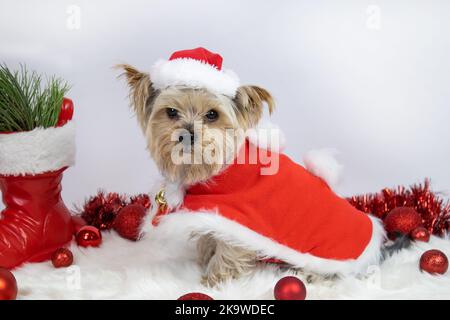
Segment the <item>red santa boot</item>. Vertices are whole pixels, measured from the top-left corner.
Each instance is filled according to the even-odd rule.
[[[70,213],[61,198],[61,183],[63,171],[74,163],[75,153],[75,131],[74,124],[70,121],[61,127],[45,128],[38,128],[31,131],[6,134],[0,134],[0,188],[6,208],[1,212],[0,223],[0,266],[11,269],[25,262],[36,262],[49,259],[54,250],[68,243],[72,238],[74,227]]]

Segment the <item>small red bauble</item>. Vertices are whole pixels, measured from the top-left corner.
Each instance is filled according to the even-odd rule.
[[[410,207],[398,207],[389,212],[384,220],[385,228],[388,233],[393,234],[398,233],[405,234],[409,234],[413,230],[421,226],[422,224],[422,219],[415,209]]]
[[[15,300],[17,296],[18,289],[17,286],[17,282],[13,274],[8,270],[0,267],[0,300]]]
[[[73,118],[74,108],[73,102],[71,99],[67,98],[63,98],[63,103],[62,101],[61,109],[59,114],[57,123],[57,127],[60,127],[64,125]]]
[[[122,208],[118,213],[114,221],[113,226],[114,230],[121,236],[124,238],[135,241],[139,238],[141,226],[146,213],[145,207],[139,204],[131,204]]]
[[[207,295],[202,293],[195,292],[193,293],[189,293],[182,296],[177,299],[178,300],[213,300],[213,298]]]
[[[433,249],[434,250],[429,250],[422,254],[420,261],[420,269],[429,273],[434,274],[443,274],[447,271],[448,267],[448,258],[443,252],[439,250]]]
[[[279,280],[275,286],[274,291],[274,296],[276,300],[305,300],[306,296],[306,288],[304,284],[301,280],[296,277],[292,276],[288,276]]]
[[[55,268],[67,267],[73,264],[73,255],[71,251],[69,249],[65,248],[58,248],[53,254],[51,259],[52,263]]]
[[[430,234],[428,230],[426,228],[422,227],[419,227],[410,232],[410,236],[412,240],[419,241],[428,242],[430,238]]]
[[[79,246],[86,247],[92,246],[93,247],[97,247],[101,244],[102,240],[102,236],[101,233],[98,228],[91,226],[85,226],[81,228],[80,229],[76,235],[76,241]]]

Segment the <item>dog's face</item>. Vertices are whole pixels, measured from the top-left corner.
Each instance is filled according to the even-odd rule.
[[[154,90],[151,81],[151,75],[143,73],[128,65],[121,65],[125,72],[130,88],[130,97],[140,125],[145,135],[150,153],[163,175],[170,181],[188,185],[207,180],[218,173],[229,163],[234,159],[245,137],[245,131],[255,126],[261,117],[263,110],[263,101],[267,102],[270,113],[273,108],[273,100],[269,93],[264,89],[254,86],[243,86],[239,88],[234,98],[210,92],[205,89],[196,89],[181,87],[172,87],[161,90]]]

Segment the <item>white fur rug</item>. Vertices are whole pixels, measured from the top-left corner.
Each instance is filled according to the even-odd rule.
[[[103,232],[103,245],[99,248],[82,248],[73,243],[71,249],[74,255],[74,265],[66,269],[55,269],[50,262],[26,265],[13,271],[17,279],[19,290],[18,299],[175,299],[184,294],[196,291],[206,293],[216,299],[273,299],[273,287],[278,279],[289,274],[272,265],[262,266],[252,275],[238,280],[228,282],[215,289],[209,289],[200,285],[200,271],[194,261],[190,245],[157,237],[150,234],[138,242],[126,241],[113,232]],[[450,257],[450,239],[432,238],[429,243],[416,243],[410,248],[394,255],[380,266],[371,268],[368,276],[361,278],[349,278],[333,281],[307,284],[307,299],[450,299],[450,270],[443,276],[433,276],[419,271],[418,264],[421,253],[428,249],[440,249]]]

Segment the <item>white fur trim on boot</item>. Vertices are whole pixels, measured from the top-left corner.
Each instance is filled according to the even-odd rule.
[[[50,171],[54,171],[67,166],[72,166],[75,161],[75,124],[71,121],[62,127],[42,128],[37,128],[31,131],[5,134],[0,134],[0,174],[5,175],[32,175]]]

